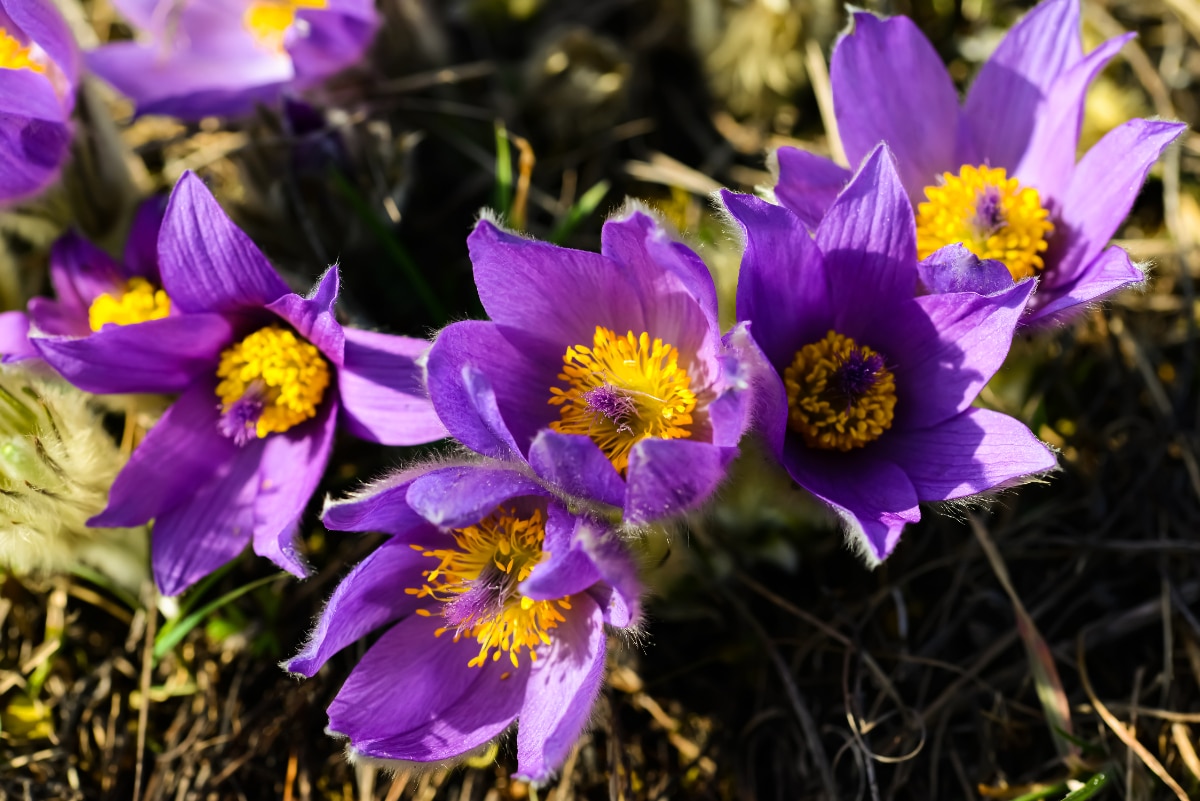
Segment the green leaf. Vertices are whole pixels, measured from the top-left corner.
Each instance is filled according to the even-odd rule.
[[[172,626],[169,622],[155,639],[153,654],[155,663],[175,647],[186,635],[210,614],[257,588],[280,579],[281,575],[273,575],[249,583],[226,594],[184,617]]]
[[[561,245],[584,219],[593,213],[607,194],[612,185],[606,180],[601,180],[583,193],[576,202],[569,210],[562,221],[550,236],[550,242]]]

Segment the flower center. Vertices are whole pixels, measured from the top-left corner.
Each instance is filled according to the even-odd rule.
[[[261,48],[274,52],[283,52],[286,32],[294,23],[297,10],[304,8],[321,9],[327,7],[327,0],[259,0],[250,4],[243,16],[243,23]]]
[[[216,393],[221,402],[220,431],[240,444],[275,433],[282,433],[315,416],[330,381],[330,367],[317,348],[290,329],[277,325],[269,325],[252,333],[222,352],[217,370],[218,384]]]
[[[679,350],[659,339],[651,340],[647,332],[637,336],[631,331],[619,337],[612,330],[597,326],[591,347],[576,345],[567,349],[558,379],[567,383],[567,388],[551,387],[549,403],[560,407],[560,418],[549,426],[559,433],[589,435],[621,473],[625,473],[631,448],[646,438],[689,438],[696,397],[690,386],[689,374],[678,366]]]
[[[476,525],[454,531],[455,548],[425,550],[420,546],[411,546],[425,556],[439,560],[437,566],[423,573],[426,582],[421,587],[405,589],[406,594],[432,599],[441,605],[440,613],[448,623],[436,631],[437,636],[453,630],[455,642],[464,637],[475,639],[481,651],[467,663],[473,667],[483,666],[490,659],[497,662],[505,651],[513,666],[518,668],[521,651],[528,648],[530,661],[537,660],[536,646],[551,644],[548,632],[565,620],[561,611],[571,609],[570,598],[547,601],[536,601],[520,594],[517,587],[544,557],[543,544],[545,533],[544,515],[539,509],[524,517],[514,509],[501,508]],[[416,613],[427,617],[439,613],[420,608]]]
[[[1054,228],[1035,188],[1021,186],[1016,178],[1008,178],[1004,169],[965,165],[957,175],[943,173],[943,183],[925,188],[926,202],[919,203],[916,214],[918,259],[924,259],[945,245],[961,243],[979,258],[999,260],[1006,264],[1015,281],[1031,277],[1044,268],[1043,252],[1048,248],[1048,237]]]
[[[17,39],[8,33],[4,28],[0,26],[0,69],[29,70],[39,73],[45,73],[45,66],[34,59],[29,46],[22,47]]]
[[[101,294],[93,301],[88,310],[89,327],[93,331],[99,331],[106,325],[124,326],[167,317],[171,309],[170,299],[164,290],[156,287],[144,278],[135,277],[128,280],[122,291],[115,296],[109,293]]]
[[[885,365],[881,355],[845,336],[830,330],[824,339],[805,346],[797,352],[791,365],[784,370],[784,379],[788,398],[790,427],[802,436],[809,447],[847,451],[861,447],[877,438],[892,425],[896,400],[894,377]]]

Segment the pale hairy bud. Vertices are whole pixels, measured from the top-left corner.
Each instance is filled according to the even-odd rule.
[[[148,573],[148,534],[145,527],[130,529],[90,529],[85,522],[106,507],[110,486],[127,459],[108,432],[90,396],[53,377],[17,368],[0,369],[0,567],[18,574],[64,572],[81,563],[103,573],[123,586],[135,590]]]

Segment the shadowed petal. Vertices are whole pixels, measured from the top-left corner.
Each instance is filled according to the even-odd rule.
[[[28,336],[30,325],[29,319],[24,312],[16,311],[0,313],[0,353],[3,357],[3,363],[10,363],[40,356],[39,352],[30,342]]]
[[[480,651],[476,641],[464,637],[455,643],[452,632],[434,634],[446,621],[439,616],[425,617],[414,615],[398,623],[367,651],[329,707],[329,731],[349,737],[353,750],[370,757],[428,762],[456,757],[484,744],[500,734],[513,722],[520,710],[530,673],[527,658],[517,670],[505,659],[473,668],[467,664]]]
[[[226,318],[215,313],[174,316],[125,326],[110,325],[86,337],[35,337],[31,340],[44,359],[75,386],[93,393],[174,393],[185,390],[198,375],[215,374],[219,353],[231,342],[234,328]]]
[[[789,440],[784,455],[784,466],[795,481],[818,498],[830,504],[846,526],[848,538],[860,554],[872,565],[886,558],[893,550],[905,525],[920,519],[917,494],[911,482],[901,468],[891,462],[862,451],[844,454],[828,451],[813,451],[797,440]]]
[[[286,664],[286,670],[312,677],[332,655],[378,628],[411,613],[419,603],[415,595],[405,593],[404,588],[421,586],[424,580],[420,571],[429,567],[430,560],[401,540],[391,539],[386,541],[359,563],[339,584],[323,610],[303,649]]]
[[[957,168],[954,158],[959,120],[958,98],[953,83],[932,45],[909,18],[902,16],[880,19],[866,12],[853,13],[854,31],[838,40],[831,59],[831,77],[838,128],[850,164],[857,164],[882,142],[886,142],[900,164],[900,179],[908,193],[916,196],[943,171]]]
[[[425,391],[424,369],[419,363],[432,345],[426,340],[346,328],[344,332],[345,339],[344,364],[337,376],[345,426],[350,432],[363,439],[389,445],[414,445],[435,441],[448,435]]]
[[[918,497],[924,501],[946,501],[973,495],[1006,485],[1021,478],[1053,469],[1057,465],[1053,452],[1039,441],[1024,424],[1009,416],[985,409],[969,408],[961,414],[928,429],[895,432],[878,443],[881,455],[898,465],[912,481]]]
[[[129,274],[143,277],[157,285],[162,285],[158,265],[158,236],[165,213],[168,198],[163,195],[156,195],[142,202],[136,210],[128,235],[124,251],[124,263]]]
[[[406,495],[409,505],[431,523],[444,528],[460,528],[476,524],[510,498],[528,495],[544,496],[549,494],[533,479],[513,469],[466,466],[456,466],[433,471],[414,480]]]
[[[943,293],[970,292],[983,295],[989,295],[1010,290],[1013,285],[1012,276],[1003,262],[989,259],[983,261],[961,244],[953,244],[939,249],[917,265],[919,280],[925,291],[932,294]]]
[[[793,212],[807,229],[814,231],[836,197],[852,177],[851,171],[825,158],[794,147],[780,147],[775,154],[778,176],[778,181],[774,189],[775,198],[786,208]]]
[[[1082,59],[1079,0],[1048,0],[1037,5],[1010,30],[976,76],[965,101],[964,110],[975,144],[984,163],[1012,171],[1020,161],[1031,136],[1039,113],[1055,113],[1052,105],[1042,107],[1042,102],[1059,76]],[[1076,138],[1069,141],[1073,150]]]
[[[822,255],[797,217],[786,210],[749,195],[735,194],[722,189],[720,196],[726,208],[743,230],[746,242],[737,289],[737,318],[751,321],[754,340],[774,366],[782,370],[800,348],[823,337],[834,321]]]
[[[126,279],[125,270],[109,255],[75,231],[69,231],[57,240],[51,248],[49,268],[51,281],[56,299],[65,314],[78,319],[71,334],[78,335],[89,333],[88,312],[92,303],[103,293],[123,292]],[[50,334],[63,335],[68,331],[57,331],[45,328],[39,322],[38,327]]]
[[[380,532],[393,535],[405,542],[422,543],[435,541],[442,535],[407,503],[407,494],[413,480],[426,472],[427,467],[390,477],[367,487],[347,499],[327,503],[322,515],[322,522],[329,530],[361,532]]]
[[[877,317],[881,311],[913,296],[916,284],[916,237],[914,212],[898,178],[892,156],[887,146],[881,145],[874,149],[859,171],[830,208],[816,231],[815,241],[824,256],[825,273],[838,330],[855,329],[855,320]]]
[[[337,266],[328,269],[307,298],[291,293],[284,295],[266,307],[289,323],[299,333],[315,346],[338,368],[344,364],[344,336],[342,326],[336,320],[334,309],[337,298],[339,284]]]
[[[517,777],[541,783],[552,776],[562,764],[587,724],[604,675],[605,645],[604,623],[599,607],[588,596],[575,596],[566,620],[552,632],[553,641],[549,649],[539,648],[539,660],[533,666],[519,719],[517,736],[518,764]]]
[[[244,450],[219,432],[218,423],[220,413],[215,376],[208,376],[198,380],[181,395],[134,450],[128,462],[114,481],[106,509],[89,521],[92,526],[117,528],[139,525],[183,503],[197,488],[207,484],[248,448],[252,453],[255,466],[261,455],[262,441],[251,441]],[[247,527],[239,550],[249,541],[251,528]]]
[[[540,478],[567,494],[616,506],[622,506],[625,493],[625,484],[611,462],[588,436],[562,434],[546,429],[538,433],[530,448],[529,455],[530,465]]]
[[[1043,326],[1063,322],[1087,309],[1089,304],[1099,301],[1116,292],[1143,283],[1146,277],[1142,270],[1131,262],[1128,253],[1114,245],[1103,252],[1084,267],[1072,282],[1048,288],[1035,294],[1032,300],[1030,313],[1021,319],[1020,326],[1025,327]]]
[[[162,281],[175,309],[185,312],[229,311],[266,306],[290,291],[249,237],[228,218],[199,177],[189,171],[181,177],[173,190],[159,236],[159,252]]]
[[[737,453],[737,449],[683,439],[645,439],[635,445],[630,452],[624,509],[625,522],[631,525],[643,525],[698,507],[707,501],[726,476],[728,466]]]
[[[25,199],[40,192],[57,179],[60,170],[67,156],[72,134],[71,126],[57,122],[0,114],[0,205]]]

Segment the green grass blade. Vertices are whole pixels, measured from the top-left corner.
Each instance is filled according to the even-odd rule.
[[[1108,777],[1106,773],[1102,772],[1098,772],[1089,779],[1083,786],[1067,795],[1062,801],[1085,801],[1093,796],[1105,787],[1108,781]]]
[[[208,615],[248,593],[260,587],[280,579],[281,575],[272,575],[246,584],[203,606],[180,620],[174,625],[166,625],[155,639],[153,654],[155,663],[171,650],[194,628]]]
[[[495,188],[494,203],[496,211],[506,220],[510,212],[513,195],[513,177],[511,147],[506,128],[502,121],[497,120],[495,124],[496,155],[495,170]]]
[[[594,212],[612,187],[607,180],[601,180],[583,193],[567,213],[562,221],[550,236],[550,241],[561,246],[581,222]]]

